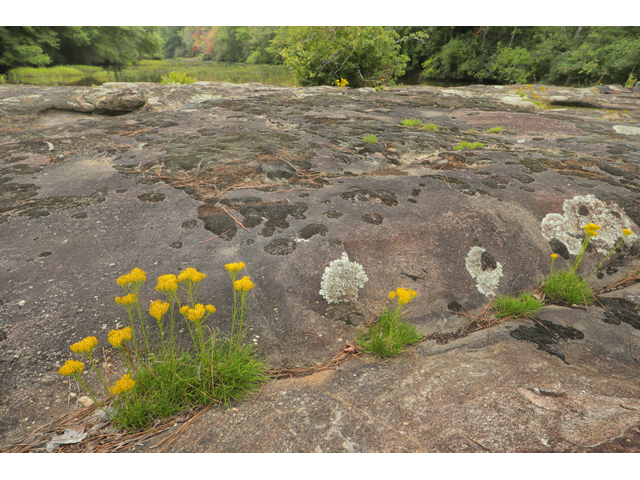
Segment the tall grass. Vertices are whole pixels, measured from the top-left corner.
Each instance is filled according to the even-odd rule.
[[[22,67],[10,70],[7,75],[7,83],[14,83],[45,86],[66,85],[86,86],[97,85],[108,82],[148,82],[161,83],[162,76],[166,76],[173,72],[182,72],[198,81],[204,81],[238,83],[258,83],[276,85],[294,85],[294,79],[286,67],[278,65],[257,65],[249,64],[205,62],[196,60],[144,60],[135,65],[127,66],[119,71],[105,70],[99,67],[82,65],[47,67],[36,68]]]

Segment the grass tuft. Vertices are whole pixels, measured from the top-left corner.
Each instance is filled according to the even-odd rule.
[[[496,127],[494,127],[487,130],[487,133],[499,133],[505,130],[504,129],[504,128],[500,126]]]
[[[493,308],[496,313],[496,318],[511,317],[509,316],[520,317],[534,313],[544,306],[543,302],[538,300],[529,293],[522,293],[519,297],[503,296],[497,296],[493,301]]]
[[[364,137],[364,141],[369,144],[375,144],[378,140],[377,136],[375,135],[368,135]]]
[[[430,124],[425,124],[422,128],[427,130],[431,130],[433,131],[437,130],[437,126],[435,124],[429,123]]]
[[[574,304],[578,305],[591,304],[593,301],[593,292],[584,279],[580,278],[573,270],[563,271],[554,270],[544,282],[543,286],[546,297],[553,301],[564,301],[569,304]]]
[[[472,143],[463,141],[458,144],[458,145],[454,146],[454,150],[471,149],[481,148],[485,146],[482,142],[478,142]]]
[[[421,120],[417,119],[404,119],[403,121],[402,119],[402,124],[407,127],[420,127],[422,123]]]
[[[376,323],[370,325],[367,333],[360,333],[357,342],[364,350],[382,358],[396,356],[405,351],[405,347],[410,344],[418,341],[423,337],[417,332],[416,327],[407,322],[403,322],[399,320],[399,312],[397,308],[383,310]]]

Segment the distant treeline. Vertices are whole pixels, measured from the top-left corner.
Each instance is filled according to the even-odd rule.
[[[352,86],[389,84],[407,71],[420,72],[421,79],[501,84],[532,83],[579,86],[592,86],[598,83],[632,84],[640,74],[640,27],[356,27],[200,27],[0,27],[0,74],[16,66],[84,64],[116,68],[144,58],[196,58],[221,62],[238,62],[260,64],[284,64],[292,69],[302,84],[327,84],[343,78]]]

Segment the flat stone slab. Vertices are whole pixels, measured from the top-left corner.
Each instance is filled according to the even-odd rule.
[[[206,274],[199,299],[218,308],[208,324],[225,335],[230,329],[231,285],[224,264],[241,260],[254,283],[248,339],[273,369],[319,366],[342,350],[387,303],[387,292],[400,286],[418,292],[404,314],[424,335],[452,335],[471,320],[451,310],[479,314],[493,293],[506,294],[537,288],[550,270],[550,252],[558,253],[557,269],[571,265],[573,244],[580,241],[582,219],[604,225],[583,263],[586,275],[599,264],[608,245],[619,238],[623,227],[640,233],[640,145],[630,132],[640,119],[640,99],[634,95],[601,94],[597,90],[548,87],[551,110],[542,110],[514,93],[518,86],[441,89],[434,87],[396,87],[381,91],[331,87],[293,88],[200,82],[190,85],[108,84],[100,88],[0,86],[0,442],[16,441],[68,409],[71,387],[56,371],[70,355],[69,344],[94,334],[104,347],[108,331],[129,322],[113,299],[122,292],[115,279],[136,267],[146,270],[148,280],[140,295],[144,304],[156,299],[155,277],[193,267]],[[612,292],[611,310],[618,323],[598,305],[585,310],[546,306],[536,321],[509,322],[441,345],[429,340],[418,345],[411,354],[383,364],[361,357],[333,371],[268,383],[255,402],[207,413],[184,439],[172,444],[175,451],[568,451],[596,448],[626,434],[637,425],[636,361],[630,353],[636,335],[637,296],[630,287]],[[318,293],[325,268],[345,252],[363,267],[369,279],[353,305],[330,304]],[[640,263],[637,234],[589,280],[596,291],[634,272]],[[535,344],[539,331],[521,330],[550,322],[561,337]],[[436,130],[403,127],[403,118],[437,125]],[[484,144],[479,149],[455,149],[463,142]],[[364,143],[364,135],[378,135],[376,144]]]

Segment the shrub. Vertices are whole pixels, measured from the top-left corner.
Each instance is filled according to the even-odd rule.
[[[413,299],[416,295],[415,291],[408,289],[399,288],[389,293],[389,300],[397,299],[397,305],[393,308],[385,308],[381,313],[376,323],[370,325],[366,334],[361,332],[356,342],[366,351],[374,354],[379,357],[389,357],[398,355],[404,351],[406,346],[412,343],[419,341],[422,337],[413,325],[399,320],[401,315],[400,310],[404,305]]]
[[[305,27],[298,34],[295,42],[280,52],[286,66],[290,68],[301,84],[308,85],[328,85],[333,83],[336,78],[345,78],[351,87],[373,86],[404,74],[404,69],[409,57],[405,55],[400,55],[400,45],[395,43],[399,36],[394,30],[375,26],[349,26],[347,27]]]
[[[180,84],[188,84],[193,83],[198,80],[192,77],[191,77],[185,72],[170,72],[168,76],[161,76],[161,84],[175,85]]]

